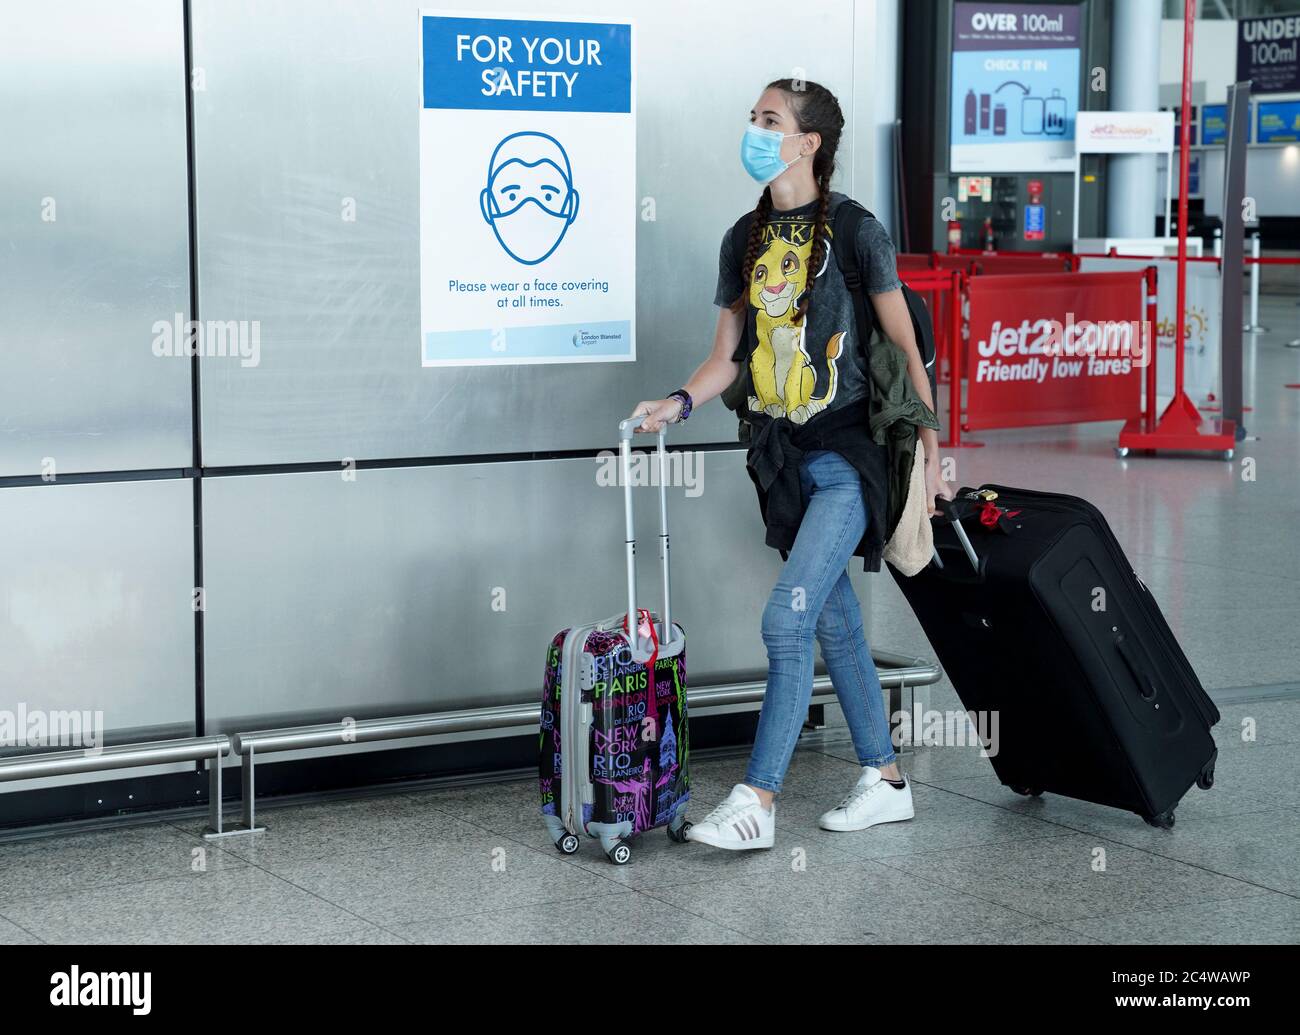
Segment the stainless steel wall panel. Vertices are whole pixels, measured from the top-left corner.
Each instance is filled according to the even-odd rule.
[[[106,733],[130,731],[133,740],[192,735],[194,722],[192,483],[180,479],[0,489],[0,675],[0,710],[103,712]]]
[[[45,457],[53,458],[58,472],[181,466],[190,462],[190,373],[187,359],[153,355],[153,324],[189,310],[184,92],[181,6],[173,0],[124,0],[110,4],[64,0],[21,3],[0,4],[0,312],[0,476],[41,473]]]
[[[838,90],[848,115],[842,185],[852,188],[854,4],[834,0],[804,3],[795,17],[779,0],[758,0],[741,8],[671,0],[653,5],[587,0],[566,5],[565,14],[634,19],[638,34],[638,197],[653,204],[654,220],[639,223],[637,363],[455,369],[420,367],[418,280],[418,6],[403,0],[372,2],[193,0],[195,62],[206,74],[206,89],[195,93],[201,315],[212,319],[260,321],[261,361],[255,368],[226,360],[205,361],[203,410],[206,462],[216,465],[586,448],[610,441],[613,422],[640,399],[675,389],[708,353],[716,314],[712,304],[720,235],[759,194],[736,157],[750,107],[767,78],[804,71]],[[711,406],[682,428],[679,441],[731,441],[735,422],[720,406]],[[457,9],[514,13],[518,4],[465,0]],[[356,199],[356,222],[342,219],[344,198]],[[460,160],[450,140],[446,160]]]
[[[545,647],[564,625],[607,617],[624,606],[621,488],[597,484],[597,459],[360,470],[352,483],[333,473],[258,475],[205,480],[207,714],[210,733],[532,700],[539,692]],[[673,536],[674,615],[688,630],[691,680],[700,684],[765,665],[758,620],[781,561],[767,546],[741,451],[702,454],[700,493],[670,489],[670,525]],[[642,606],[659,606],[656,492],[647,487],[637,493]]]

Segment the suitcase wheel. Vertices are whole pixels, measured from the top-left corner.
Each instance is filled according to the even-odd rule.
[[[685,843],[688,841],[686,834],[691,825],[688,821],[683,820],[679,825],[669,824],[666,829],[668,837],[675,843]]]
[[[1196,783],[1199,788],[1203,790],[1208,790],[1214,786],[1214,765],[1212,761],[1201,772],[1197,778]]]
[[[1020,795],[1030,797],[1040,797],[1044,792],[1038,788],[1034,788],[1022,785],[1010,785],[1010,789],[1014,792]]]
[[[1172,809],[1152,817],[1144,817],[1146,823],[1154,827],[1165,829],[1169,829],[1173,827],[1175,823],[1175,813]]]
[[[568,833],[557,841],[555,843],[556,848],[564,855],[571,855],[577,852],[580,846],[580,842],[578,837],[572,833]]]
[[[610,848],[607,852],[607,858],[616,865],[624,865],[631,859],[631,847],[624,841],[619,841]]]

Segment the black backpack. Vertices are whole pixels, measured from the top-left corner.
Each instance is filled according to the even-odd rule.
[[[855,309],[855,316],[859,337],[869,351],[875,335],[877,323],[870,298],[863,288],[855,244],[861,221],[873,215],[856,201],[846,198],[837,208],[832,223],[832,246]],[[902,291],[910,314],[919,351],[929,377],[932,399],[937,410],[938,402],[935,373],[936,348],[932,321],[922,296],[904,283]],[[734,225],[731,234],[734,269],[742,272],[753,211],[745,213]],[[748,398],[748,371],[746,366],[730,388],[723,392],[721,397],[725,405],[737,412],[743,412]],[[756,343],[751,308],[745,305],[746,323],[741,342],[732,358],[745,364]]]

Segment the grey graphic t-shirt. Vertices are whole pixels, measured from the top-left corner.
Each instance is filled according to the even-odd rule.
[[[748,409],[802,424],[821,411],[860,400],[867,392],[867,355],[857,339],[853,306],[829,240],[835,211],[846,197],[832,192],[827,220],[826,262],[812,279],[812,302],[803,326],[793,325],[792,316],[810,281],[808,268],[819,202],[786,211],[771,212],[748,285],[741,285],[741,271],[736,268],[730,227],[722,239],[715,305],[727,306],[745,291],[756,333],[756,347],[750,357],[751,390]],[[870,215],[861,221],[856,244],[859,265],[867,294],[881,293],[900,287],[893,244],[881,223]]]

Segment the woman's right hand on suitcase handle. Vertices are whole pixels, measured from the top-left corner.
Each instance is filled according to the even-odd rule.
[[[640,426],[633,430],[637,433],[656,433],[666,424],[675,423],[684,403],[677,398],[639,402],[630,416],[645,415],[645,419]]]

